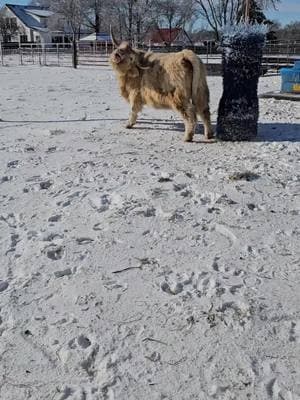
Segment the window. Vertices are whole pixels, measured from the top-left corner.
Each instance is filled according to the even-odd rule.
[[[10,18],[10,24],[13,29],[17,29],[17,18],[13,17],[14,18]]]
[[[63,37],[61,36],[53,36],[52,39],[52,43],[63,43]]]
[[[20,35],[20,42],[23,43],[27,43],[28,41],[27,35]]]
[[[13,18],[6,17],[5,20],[5,24],[7,28],[12,29],[16,29],[17,27],[17,19],[15,17]]]

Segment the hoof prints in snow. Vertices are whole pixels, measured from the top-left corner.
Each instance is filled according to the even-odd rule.
[[[62,216],[63,215],[54,215],[48,218],[49,223],[50,222],[59,222],[61,220]]]
[[[4,292],[8,287],[9,285],[7,281],[1,281],[0,279],[0,292]]]
[[[60,246],[51,246],[46,249],[46,254],[48,258],[54,261],[61,260],[64,254],[64,249]]]
[[[41,190],[45,190],[49,189],[52,185],[53,183],[49,180],[45,181],[39,183],[40,187]]]
[[[55,271],[54,274],[56,278],[60,278],[65,276],[69,276],[72,275],[72,272],[70,268],[67,268],[67,269],[59,271]]]
[[[299,398],[300,366],[297,351],[300,342],[298,249],[299,245],[298,201],[299,185],[299,116],[298,104],[260,100],[260,142],[203,144],[199,143],[184,144],[176,122],[168,111],[145,110],[132,132],[119,129],[129,110],[120,101],[115,80],[111,71],[78,69],[75,80],[71,69],[41,68],[34,66],[26,71],[26,79],[19,68],[7,68],[0,73],[3,119],[15,121],[15,110],[19,108],[19,120],[36,122],[2,124],[0,139],[0,236],[1,258],[0,284],[1,394],[7,400],[51,398],[72,400],[197,399],[205,400],[250,399],[293,400]],[[209,78],[211,93],[211,108],[216,116],[221,78]],[[280,77],[263,77],[259,85],[279,85]],[[26,102],[19,100],[25,98],[30,84],[31,97]],[[13,99],[15,107],[6,107],[7,98]],[[84,114],[89,116],[83,124],[80,120]],[[100,92],[103,100],[94,102]],[[195,143],[202,137],[196,134]]]

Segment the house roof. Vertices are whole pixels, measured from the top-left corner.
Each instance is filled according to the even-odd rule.
[[[33,9],[27,10],[26,12],[39,17],[49,17],[53,15],[53,12],[47,9],[39,9],[35,8]]]
[[[162,43],[162,44],[166,43],[170,43],[174,42],[176,38],[179,34],[181,30],[182,29],[177,28],[171,29],[167,29],[162,28],[164,29],[158,29],[153,31],[149,33],[148,40],[149,40],[154,43]]]
[[[185,31],[181,28],[176,28],[170,29],[166,28],[162,28],[160,29],[154,30],[150,32],[149,33],[146,40],[152,42],[150,43],[163,44],[171,44],[176,41],[176,40],[179,36],[179,35],[183,33],[187,38],[190,42],[190,39]]]
[[[20,21],[27,27],[34,30],[44,32],[50,31],[42,25],[35,17],[45,18],[53,15],[53,13],[48,9],[44,7],[34,6],[26,6],[10,4],[5,4],[6,7],[11,10]]]
[[[92,42],[90,41],[105,42],[112,43],[111,37],[108,33],[102,32],[100,33],[93,33],[79,40],[82,41],[87,41]]]

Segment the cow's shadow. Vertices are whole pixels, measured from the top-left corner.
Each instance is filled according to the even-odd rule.
[[[258,142],[300,142],[300,124],[296,123],[258,123],[258,136],[254,139],[250,141]],[[176,132],[176,131],[184,133],[184,124],[179,121],[165,120],[160,120],[156,119],[152,120],[143,118],[143,119],[138,120],[137,124],[131,129],[142,130],[160,130]],[[196,130],[196,134],[203,134],[203,126],[201,122],[199,122]],[[213,126],[214,131],[216,131],[216,123],[214,123]]]
[[[260,122],[258,125],[258,136],[252,141],[259,142],[300,142],[300,124],[296,123],[266,123]],[[159,130],[163,131],[176,132],[184,133],[184,124],[179,120],[148,118],[139,118],[136,125],[130,129],[134,130],[155,131]],[[120,128],[124,128],[127,118],[92,118],[88,119],[74,119],[52,120],[0,120],[0,130],[13,125],[5,125],[5,123],[12,124],[12,123],[19,124],[29,124],[34,123],[38,124],[51,123],[66,123],[79,122],[83,123],[107,121],[108,122],[120,122]],[[196,130],[196,134],[203,134],[203,126],[200,120]],[[213,123],[213,128],[216,132],[216,123]]]
[[[180,132],[184,132],[184,123],[179,120],[154,119],[140,118],[139,120],[138,118],[136,125],[131,128],[133,130],[140,130],[155,131],[159,130],[163,131]],[[199,127],[201,131],[201,129],[198,125],[197,130]]]
[[[258,123],[258,135],[255,141],[264,142],[300,142],[300,124],[296,123]]]

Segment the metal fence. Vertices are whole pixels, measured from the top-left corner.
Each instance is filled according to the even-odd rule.
[[[30,65],[53,66],[72,66],[73,49],[71,44],[49,44],[25,43],[20,45],[16,48],[11,48],[3,46],[0,46],[0,64],[3,66],[18,65]],[[112,46],[108,43],[93,43],[93,44],[77,42],[78,60],[78,65],[108,65],[108,57],[112,50]]]
[[[19,65],[65,66],[72,67],[73,48],[71,43],[47,44],[42,45],[37,43],[23,43],[11,48],[0,44],[0,65],[4,66]],[[300,59],[300,40],[290,40],[288,41],[271,41],[266,43],[264,50],[264,64],[270,68],[277,69],[284,65],[291,65],[297,58]],[[80,42],[77,43],[78,57],[78,66],[108,66],[108,59],[109,55],[112,51],[112,45],[107,42],[98,43]],[[220,50],[217,43],[213,41],[208,41],[201,46],[189,46],[189,48],[195,51],[207,65],[221,64],[221,59]],[[182,47],[152,47],[151,50],[160,52],[175,51],[180,51]],[[140,48],[149,49],[149,47],[141,45]]]
[[[72,66],[72,61],[73,51],[72,44],[48,44],[26,43],[11,47],[0,46],[1,58],[1,66],[18,65],[32,65],[36,64],[46,66]],[[78,66],[104,66],[108,65],[108,58],[113,49],[112,44],[107,42],[99,43],[92,43],[78,42],[77,45]],[[209,58],[217,53],[217,47],[212,43],[206,46],[188,46],[198,54],[203,55],[203,60],[209,63]],[[173,47],[154,47],[150,50],[157,52],[180,51],[182,47]],[[137,47],[149,50],[148,46],[141,45]]]
[[[279,40],[281,41],[275,40],[277,41],[268,41],[265,46],[264,53],[267,55],[277,55],[277,54],[290,56],[295,55],[300,55],[300,40]]]

